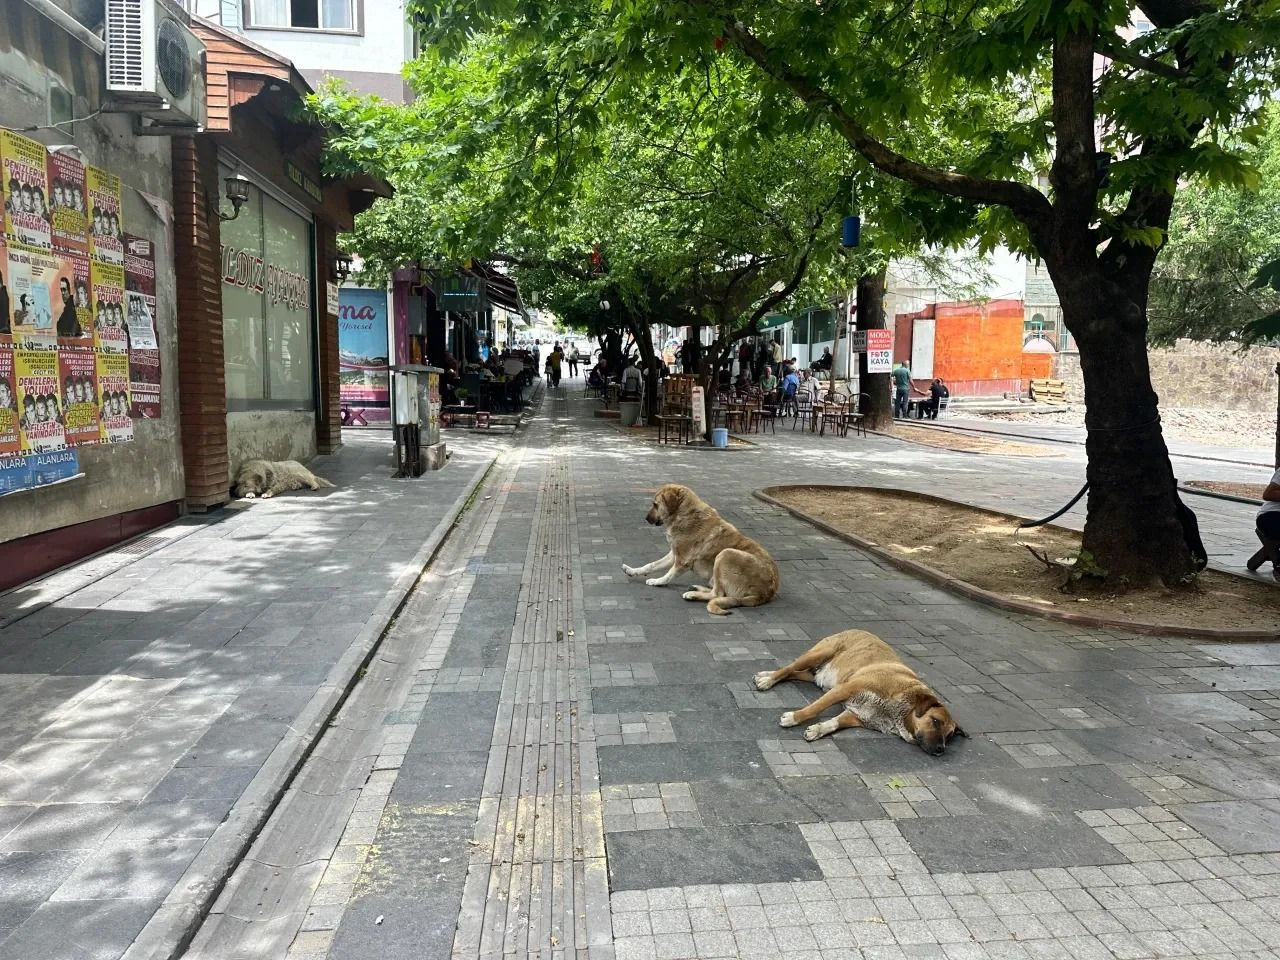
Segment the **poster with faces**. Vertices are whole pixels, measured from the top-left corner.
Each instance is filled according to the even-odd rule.
[[[95,353],[91,350],[73,349],[60,349],[59,354],[59,382],[62,392],[62,406],[64,417],[64,429],[67,445],[74,446],[97,443],[100,438],[100,407],[97,394],[97,362]]]
[[[58,257],[60,264],[57,294],[55,330],[59,349],[70,348],[93,350],[94,346],[91,267],[89,259],[84,254],[60,253]]]
[[[0,346],[0,457],[15,454],[21,450],[22,444],[18,420],[18,397],[16,380],[14,351],[9,347]]]
[[[87,193],[89,243],[90,257],[96,261],[123,266],[123,229],[121,219],[121,182],[118,176],[89,165],[85,170]]]
[[[49,250],[52,245],[51,218],[48,207],[47,153],[43,144],[7,130],[0,130],[0,191],[3,195],[4,207],[4,233],[10,244],[21,244],[40,250]]]
[[[126,324],[126,307],[124,297],[124,272],[122,266],[94,261],[91,265],[93,324],[95,346],[99,352],[125,354],[128,348],[128,330]]]
[[[68,154],[59,152],[48,154],[49,209],[52,231],[52,245],[55,250],[83,255],[88,255],[88,236],[87,193],[85,167],[79,160]]]
[[[129,363],[127,355],[96,353],[100,407],[100,442],[111,443],[129,442],[133,440],[133,424],[129,391]]]
[[[56,352],[44,350],[16,350],[15,355],[15,378],[17,382],[20,426],[23,443],[22,450],[29,452],[45,452],[62,449],[66,446],[62,401],[58,388],[58,357]]]

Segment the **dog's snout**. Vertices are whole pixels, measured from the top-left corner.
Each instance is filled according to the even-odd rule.
[[[943,744],[939,744],[933,748],[931,752],[933,756],[940,756],[944,754],[945,750],[945,746]]]

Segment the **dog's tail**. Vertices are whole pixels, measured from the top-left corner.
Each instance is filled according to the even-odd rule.
[[[314,480],[316,484],[316,488],[334,488],[335,484],[321,477],[313,475]]]
[[[718,596],[708,602],[707,607],[708,612],[715,615],[728,615],[731,608],[741,606],[758,606],[768,601],[755,595],[744,597]]]

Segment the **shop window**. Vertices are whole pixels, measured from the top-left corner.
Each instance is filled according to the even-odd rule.
[[[222,252],[225,380],[230,409],[261,407],[308,409],[314,408],[313,366],[314,348],[312,298],[312,235],[310,222],[254,188],[237,218],[221,224]]]
[[[350,32],[356,30],[356,0],[249,0],[249,27],[280,27]]]

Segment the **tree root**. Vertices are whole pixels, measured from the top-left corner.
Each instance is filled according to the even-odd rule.
[[[1070,587],[1074,580],[1078,579],[1079,573],[1073,565],[1063,564],[1048,557],[1047,553],[1038,552],[1032,545],[1023,543],[1024,547],[1051,572],[1061,574],[1063,578],[1056,588],[1061,592],[1071,592]]]

